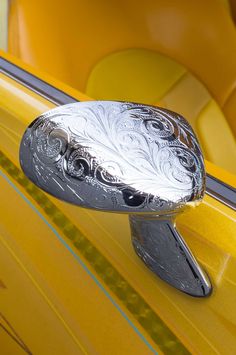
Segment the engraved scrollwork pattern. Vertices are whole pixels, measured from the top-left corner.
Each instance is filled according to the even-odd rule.
[[[201,151],[197,140],[191,128],[185,119],[177,114],[157,107],[133,103],[104,101],[92,101],[61,106],[50,111],[36,119],[27,130],[22,140],[20,157],[22,168],[27,171],[28,176],[42,188],[62,199],[83,206],[105,210],[130,211],[160,211],[181,207],[189,201],[201,200],[204,190],[204,166]]]

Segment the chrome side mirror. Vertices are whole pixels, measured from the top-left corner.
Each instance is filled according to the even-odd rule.
[[[203,159],[199,144],[190,126],[184,118],[173,112],[152,106],[126,102],[100,101],[89,101],[62,106],[45,113],[36,119],[27,129],[22,140],[20,150],[20,163],[25,174],[39,187],[58,198],[82,207],[106,211],[129,214],[133,246],[137,254],[154,273],[176,288],[193,296],[204,297],[211,293],[211,285],[207,276],[201,268],[175,227],[175,217],[190,205],[194,206],[202,199],[205,187],[205,172]]]

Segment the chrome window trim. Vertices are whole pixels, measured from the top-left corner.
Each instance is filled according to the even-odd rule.
[[[206,193],[210,196],[214,198],[234,210],[236,210],[236,189],[220,180],[213,176],[209,174],[207,174],[206,181]]]
[[[12,63],[4,58],[0,57],[0,72],[15,80],[26,87],[50,101],[57,105],[62,105],[80,101],[66,93],[32,74]],[[236,189],[213,176],[207,173],[206,186],[206,193],[210,196],[227,206],[236,211]]]
[[[9,77],[28,88],[34,92],[57,105],[62,105],[70,103],[77,102],[78,100],[49,84],[43,80],[10,62],[4,58],[0,57],[0,72]]]

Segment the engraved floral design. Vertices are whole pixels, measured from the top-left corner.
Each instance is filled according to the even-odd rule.
[[[204,191],[204,168],[202,156],[197,140],[189,124],[180,116],[170,111],[151,106],[121,102],[87,102],[65,105],[52,110],[41,116],[29,127],[24,136],[21,148],[21,161],[22,167],[27,169],[29,177],[36,181],[45,190],[73,203],[85,205],[96,208],[121,210],[126,209],[139,211],[143,209],[154,211],[180,207],[189,201],[201,199]],[[25,155],[30,156],[30,161],[26,162]]]

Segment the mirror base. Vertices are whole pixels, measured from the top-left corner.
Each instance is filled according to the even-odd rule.
[[[183,292],[196,297],[205,297],[210,295],[212,291],[211,283],[208,277],[199,264],[176,229],[174,224],[175,216],[173,215],[158,216],[138,215],[130,215],[130,223],[132,239],[132,243],[136,253],[148,267],[151,270],[158,276],[172,286]]]

